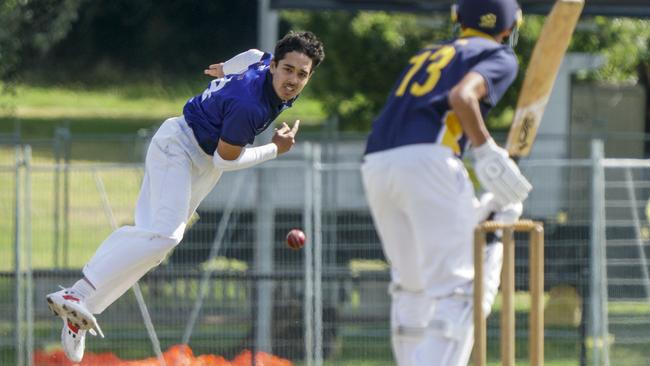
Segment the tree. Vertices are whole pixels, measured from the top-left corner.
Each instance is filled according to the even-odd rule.
[[[325,44],[326,60],[316,73],[309,91],[322,102],[327,113],[340,116],[340,129],[351,131],[362,131],[368,129],[373,118],[386,100],[387,94],[404,66],[405,61],[428,40],[449,35],[449,31],[424,27],[415,16],[380,12],[324,12],[312,13],[293,11],[282,13],[283,19],[289,23],[293,28],[308,29],[316,33]]]
[[[379,112],[392,85],[412,54],[427,43],[451,37],[452,26],[446,16],[423,17],[407,14],[392,14],[380,12],[320,12],[316,13],[292,11],[283,13],[283,19],[295,28],[311,29],[322,38],[326,47],[326,60],[319,69],[311,88],[315,96],[322,101],[328,113],[338,115],[341,119],[341,130],[367,131],[372,120]],[[606,65],[599,70],[578,75],[582,79],[619,83],[624,82],[637,82],[637,64],[649,61],[650,26],[648,20],[596,17],[582,19],[568,52],[602,53],[607,59]],[[511,122],[517,97],[532,50],[542,28],[544,16],[526,16],[515,51],[520,61],[520,71],[517,79],[490,116],[488,126],[492,129],[506,129]],[[428,21],[436,26],[422,26]]]
[[[72,74],[75,83],[94,85],[122,83],[126,80],[173,80],[189,75],[201,78],[201,70],[208,64],[226,59],[249,48],[256,47],[256,1],[220,1],[186,0],[156,1],[111,0],[107,1],[85,1],[79,9],[79,20],[74,23],[68,35],[43,57],[34,60],[28,69],[39,71],[53,66],[58,74],[35,75],[46,82],[69,82]]]
[[[36,55],[45,53],[57,42],[66,36],[72,24],[77,18],[77,11],[82,0],[6,0],[0,3],[0,49],[0,83],[6,86],[15,76],[20,64]]]
[[[627,18],[609,18],[600,16],[598,17],[583,17],[580,22],[573,36],[568,52],[576,52],[598,54],[603,55],[607,62],[599,69],[582,72],[575,76],[578,80],[611,83],[617,84],[624,83],[636,83],[639,77],[638,70],[639,65],[650,62],[650,21],[646,20]],[[515,49],[520,62],[520,71],[516,81],[495,110],[489,122],[492,129],[504,129],[508,128],[512,120],[519,90],[536,41],[541,31],[545,17],[537,15],[525,17],[518,44]]]

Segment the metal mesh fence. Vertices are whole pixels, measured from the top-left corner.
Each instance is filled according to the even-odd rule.
[[[609,354],[612,364],[617,364],[615,360],[625,357],[627,365],[647,365],[650,361],[650,351],[646,348],[650,341],[650,279],[648,261],[650,257],[648,246],[650,237],[649,223],[650,173],[650,162],[642,160],[604,159],[604,169],[606,261],[604,278],[606,282],[604,286],[607,298],[606,306]]]
[[[198,219],[188,229],[182,242],[162,264],[139,281],[162,350],[187,341],[196,354],[219,354],[231,360],[244,350],[267,351],[302,365],[392,365],[389,325],[388,269],[366,205],[359,174],[360,143],[338,145],[337,150],[349,159],[334,162],[326,146],[304,144],[287,156],[254,169],[225,174],[197,211]],[[49,314],[42,298],[60,285],[69,286],[80,277],[80,269],[115,225],[130,224],[142,174],[140,163],[65,163],[45,154],[51,144],[35,144],[33,159],[27,164],[13,146],[0,149],[0,215],[0,274],[0,364],[17,364],[30,359],[29,349],[44,350],[58,346],[61,321]],[[596,275],[590,265],[594,206],[592,200],[593,168],[591,160],[521,161],[522,169],[536,187],[525,205],[524,217],[545,222],[546,360],[564,365],[594,364],[592,349],[602,346],[591,330],[593,296],[590,279]],[[612,159],[606,169],[606,224],[609,339],[612,359],[617,356],[617,365],[644,365],[650,357],[644,347],[649,340],[647,257],[648,225],[646,207],[649,169],[644,165],[624,167]],[[130,291],[98,317],[107,339],[88,338],[87,353],[110,352],[124,359],[152,357],[156,355],[135,296]],[[527,359],[528,244],[525,236],[516,238],[517,358]],[[498,298],[488,324],[489,360],[497,361],[500,302]],[[307,247],[297,252],[285,245],[285,234],[293,227],[303,228],[308,235]],[[23,260],[18,277],[15,264],[17,234]]]

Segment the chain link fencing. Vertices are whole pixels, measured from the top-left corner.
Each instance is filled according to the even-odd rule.
[[[359,173],[362,143],[352,141],[336,144],[303,143],[282,158],[245,171],[227,173],[201,205],[182,242],[162,264],[139,281],[140,299],[130,291],[98,317],[107,339],[88,338],[87,353],[109,352],[125,360],[155,357],[175,344],[188,343],[196,354],[215,354],[231,360],[246,350],[267,352],[291,361],[296,365],[392,365],[389,324],[388,268],[367,207]],[[646,365],[650,359],[646,345],[650,338],[650,300],[648,296],[648,241],[650,234],[647,209],[649,165],[642,160],[605,159],[597,157],[569,160],[523,160],[520,165],[536,186],[525,206],[524,217],[545,222],[546,359],[548,364],[603,365],[615,360],[617,365]],[[35,355],[58,346],[61,322],[49,313],[43,297],[60,285],[69,286],[81,276],[80,269],[114,227],[130,224],[142,174],[141,157],[145,146],[139,138],[107,140],[93,144],[107,151],[129,151],[122,162],[82,162],[70,158],[93,145],[90,137],[85,144],[62,147],[51,141],[0,145],[0,215],[0,276],[0,364],[34,365]],[[524,237],[516,238],[517,358],[527,359],[528,244]],[[497,361],[500,302],[498,298],[488,324],[489,360]],[[308,243],[301,251],[290,250],[285,243],[285,234],[295,226],[307,232]],[[53,149],[60,155],[44,153]]]

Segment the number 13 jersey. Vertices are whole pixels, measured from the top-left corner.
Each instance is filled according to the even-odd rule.
[[[517,58],[511,48],[470,30],[457,39],[425,48],[410,59],[409,63],[391,92],[383,110],[373,123],[366,147],[366,154],[390,149],[406,145],[425,143],[435,143],[447,146],[458,156],[462,155],[468,143],[459,121],[448,102],[448,96],[453,87],[460,82],[468,72],[476,72],[484,77],[488,90],[487,96],[480,103],[481,113],[485,119],[488,112],[501,98],[515,78],[518,70]]]

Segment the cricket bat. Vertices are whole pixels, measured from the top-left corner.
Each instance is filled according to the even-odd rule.
[[[534,47],[519,96],[513,121],[507,138],[506,147],[510,156],[516,158],[527,156],[530,152],[561,64],[584,5],[584,0],[557,0],[546,19],[538,39]]]

